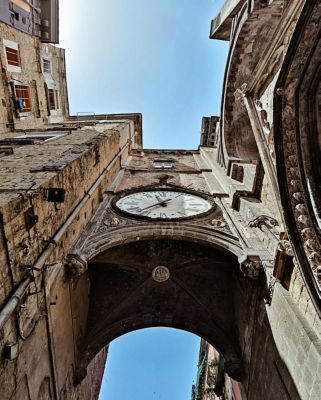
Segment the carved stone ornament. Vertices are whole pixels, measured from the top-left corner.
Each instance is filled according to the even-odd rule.
[[[282,251],[280,252],[287,254],[285,255],[291,256],[293,257],[294,255],[292,247],[289,241],[287,240],[280,240],[278,244],[278,246],[277,250]]]
[[[80,277],[87,269],[87,263],[79,257],[77,256],[71,256],[73,255],[69,256],[68,255],[65,266],[66,272],[67,277],[72,279]]]
[[[232,247],[234,253],[239,257],[243,250],[238,236],[231,229],[228,222],[224,217],[221,206],[217,201],[213,200],[213,206],[208,215],[181,221],[177,224],[170,221],[148,221],[130,216],[122,215],[114,208],[113,203],[115,197],[112,193],[108,193],[103,200],[85,229],[74,246],[70,254],[75,255],[85,260],[89,260],[101,251],[117,245],[134,241],[155,238],[165,238],[167,237],[180,239],[189,238],[201,240],[205,240],[210,243],[225,243],[230,251]],[[77,274],[77,272],[71,272],[78,267],[72,261],[66,269],[70,269],[70,275]],[[167,189],[166,186],[161,189]]]
[[[116,226],[120,224],[120,222],[118,218],[116,217],[112,218],[110,221],[110,225],[112,226]]]
[[[239,89],[238,87],[234,93],[234,96],[236,101],[240,101],[242,105],[243,103],[244,105],[244,97],[246,94],[248,89],[247,88],[247,84],[245,83],[243,83]]]
[[[152,276],[153,280],[160,283],[164,282],[168,280],[170,276],[170,272],[168,268],[165,266],[158,266],[154,268],[152,272]]]
[[[245,277],[253,280],[257,280],[259,278],[260,274],[263,269],[263,266],[261,261],[259,257],[255,256],[250,256],[240,263],[240,268],[242,272]]]
[[[263,105],[261,101],[257,99],[254,103],[255,105],[256,110],[261,128],[264,133],[266,141],[267,146],[269,147],[269,151],[273,162],[275,164],[274,142],[273,134],[273,130],[271,125],[268,120],[268,115],[267,111],[263,108]]]
[[[226,224],[223,220],[219,219],[214,219],[212,220],[211,221],[211,225],[217,228],[223,228],[227,225]]]
[[[252,227],[253,227],[261,228],[262,225],[266,225],[268,228],[272,229],[277,226],[279,226],[279,225],[278,221],[274,218],[266,215],[260,215],[250,222],[249,221],[249,226]]]

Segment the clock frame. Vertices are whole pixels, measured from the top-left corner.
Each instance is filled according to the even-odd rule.
[[[194,192],[173,188],[155,188],[151,189],[145,189],[128,191],[114,197],[112,201],[112,207],[116,212],[126,216],[126,217],[148,221],[165,222],[171,222],[184,221],[206,216],[213,212],[216,205],[213,199],[206,195]],[[182,197],[185,204],[190,204],[192,207],[190,213],[181,212],[177,210],[173,211],[173,203],[168,208],[167,206],[178,197]],[[148,197],[148,193],[156,202],[154,211],[152,203],[143,200],[145,196]],[[161,199],[164,199],[166,206],[161,206]],[[169,194],[170,199],[166,198],[166,193]],[[173,197],[173,193],[177,193],[177,197]],[[123,206],[127,199],[127,206]],[[141,214],[141,210],[145,210],[143,214]],[[164,196],[160,196],[162,192]],[[201,206],[196,204],[202,204],[202,208]],[[141,205],[145,205],[142,209]],[[156,200],[156,193],[158,198]],[[146,211],[153,211],[149,213]]]

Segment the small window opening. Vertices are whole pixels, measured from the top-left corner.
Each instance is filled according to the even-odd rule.
[[[154,160],[153,165],[154,168],[157,169],[172,169],[174,166],[174,162],[170,160]]]
[[[60,104],[59,91],[57,90],[52,89],[48,89],[48,93],[49,105],[50,110],[56,110],[60,108]]]
[[[20,60],[19,51],[18,49],[14,49],[10,47],[5,46],[5,48],[7,60],[8,65],[19,67],[21,66]]]
[[[47,59],[43,59],[43,72],[45,73],[49,73],[50,75],[51,71],[51,61]]]
[[[15,85],[15,91],[16,107],[16,111],[17,109],[18,113],[31,112],[31,104],[30,91],[29,86],[25,85]]]

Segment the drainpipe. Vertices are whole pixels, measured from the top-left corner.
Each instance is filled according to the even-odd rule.
[[[28,274],[19,285],[18,287],[4,307],[1,311],[0,314],[0,329],[2,329],[4,325],[10,317],[18,305],[22,300],[24,294],[29,285],[32,281],[33,278],[32,278],[31,274]]]
[[[31,268],[34,272],[35,279],[40,274],[47,260],[63,236],[78,214],[88,201],[104,179],[106,174],[108,173],[118,160],[125,150],[130,145],[136,134],[135,132],[131,138],[127,140],[126,144],[122,147],[109,164],[105,167],[100,175],[88,191],[80,202],[75,208],[67,219],[50,241],[46,248]],[[19,284],[15,292],[11,296],[6,304],[0,312],[0,328],[1,330],[21,301],[23,296],[29,285],[34,279],[30,273],[28,273]]]

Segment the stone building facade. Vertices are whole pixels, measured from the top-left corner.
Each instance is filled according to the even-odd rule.
[[[202,338],[200,345],[199,361],[196,382],[192,389],[192,400],[243,400],[238,382],[229,377],[224,371],[224,360],[218,351],[211,345]]]
[[[40,54],[63,55],[62,51],[7,24],[3,24],[2,83],[0,185],[0,398],[17,400],[64,399],[97,399],[109,342],[121,335],[144,327],[167,326],[185,330],[202,336],[200,361],[207,360],[205,374],[201,375],[197,395],[201,399],[211,396],[249,400],[319,400],[321,391],[321,302],[320,273],[321,266],[319,172],[320,90],[319,84],[321,3],[317,0],[228,0],[211,25],[211,38],[231,41],[224,84],[221,116],[203,118],[201,144],[197,150],[142,149],[142,115],[134,114],[69,117],[65,75],[61,70],[52,71],[52,79],[59,84],[62,108],[59,116],[46,113],[48,89],[45,72],[35,70],[30,57],[39,60],[34,42],[40,44]],[[31,111],[21,113],[20,104],[10,91],[10,83],[19,79],[23,83],[36,81],[39,100],[39,114],[34,100]],[[8,71],[6,44],[14,42],[21,56],[21,71]],[[212,374],[222,379],[207,379]]]
[[[69,114],[65,61],[65,54],[64,50],[51,44],[44,42],[38,37],[25,32],[0,20],[0,36],[1,40],[0,51],[0,65],[1,69],[0,88],[1,103],[0,108],[0,139],[9,132],[23,131],[25,129],[40,129],[51,123],[61,123]]]

